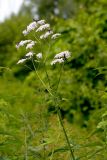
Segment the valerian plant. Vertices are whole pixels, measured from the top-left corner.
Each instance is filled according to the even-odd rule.
[[[88,138],[84,140],[87,141],[83,144],[79,144],[79,145],[75,143],[70,141],[66,130],[63,121],[60,108],[60,104],[62,100],[59,96],[58,93],[59,86],[60,84],[64,69],[64,66],[71,56],[71,52],[67,50],[62,51],[58,48],[59,52],[55,53],[54,57],[50,54],[54,51],[53,49],[55,42],[57,39],[61,38],[61,34],[59,33],[54,33],[49,24],[44,20],[35,20],[29,24],[22,32],[24,36],[24,40],[22,40],[15,45],[17,49],[21,48],[25,48],[26,53],[24,54],[22,58],[18,60],[17,65],[22,65],[33,71],[42,85],[43,88],[45,89],[43,90],[39,89],[43,96],[43,94],[45,90],[45,94],[48,94],[55,107],[55,111],[57,112],[58,117],[62,131],[66,141],[67,145],[61,147],[57,149],[56,148],[52,149],[49,150],[51,150],[46,156],[47,145],[51,143],[45,141],[45,136],[44,132],[46,131],[46,127],[42,128],[42,120],[44,121],[43,115],[42,112],[43,112],[40,108],[40,114],[35,118],[39,119],[39,123],[37,127],[41,128],[37,131],[42,133],[42,139],[43,143],[38,146],[36,146],[32,148],[32,146],[28,146],[28,138],[26,124],[29,129],[29,131],[34,138],[35,134],[32,130],[32,129],[28,123],[28,118],[22,112],[21,116],[23,120],[24,124],[24,139],[25,149],[24,153],[25,153],[24,159],[27,160],[29,159],[29,150],[30,150],[35,153],[38,158],[41,159],[47,160],[49,157],[49,160],[53,160],[53,157],[54,153],[60,152],[64,152],[69,151],[71,160],[92,159],[90,158],[94,157],[105,149],[107,145],[107,124],[107,120],[105,120],[107,113],[102,116],[102,121],[98,124],[97,129],[103,128],[105,137],[105,141],[106,143],[103,145],[98,142],[94,142],[90,143]],[[60,67],[60,69],[59,74],[54,77],[58,77],[58,80],[54,87],[52,83],[51,82],[50,77],[47,69],[47,65],[48,65],[48,69],[53,68]],[[39,70],[42,65],[42,70],[46,75],[48,83],[41,77]],[[89,147],[89,151],[92,147],[96,148],[95,151],[84,152],[84,147]],[[41,147],[43,150],[43,155],[41,158],[41,155],[37,152]],[[82,155],[80,155],[76,152],[82,149]],[[57,139],[56,137],[56,143],[57,143],[60,136],[59,134]],[[41,97],[41,104],[43,99]]]
[[[60,124],[66,140],[71,156],[70,156],[72,160],[74,160],[76,159],[74,153],[72,146],[73,146],[70,142],[65,128],[63,122],[60,109],[59,102],[60,101],[58,95],[57,97],[58,87],[59,85],[61,80],[62,72],[64,69],[64,63],[69,59],[71,55],[70,51],[66,50],[62,51],[58,53],[51,59],[49,59],[50,67],[56,65],[58,62],[61,67],[59,75],[58,82],[56,85],[56,90],[54,91],[50,82],[50,78],[46,67],[46,63],[48,63],[48,57],[50,57],[51,47],[51,46],[57,38],[60,38],[61,34],[59,33],[54,33],[50,26],[51,25],[45,22],[47,21],[43,20],[35,20],[29,24],[23,32],[22,32],[24,36],[27,36],[31,34],[33,35],[33,38],[29,39],[23,40],[16,44],[16,48],[18,49],[21,47],[25,47],[27,52],[17,63],[19,65],[24,65],[29,68],[32,69],[28,64],[29,60],[32,63],[33,69],[34,70],[37,77],[40,81],[44,88],[45,89],[46,89],[48,93],[51,97],[53,101],[59,118]],[[39,74],[38,70],[39,68],[39,64],[42,63],[45,70],[46,75],[48,80],[49,86],[45,83]],[[42,47],[45,42],[45,45],[48,45],[48,51],[45,51]],[[39,48],[39,52],[36,51],[35,46],[38,48]],[[26,154],[26,160],[27,158],[27,152]],[[25,142],[26,144],[26,139]]]

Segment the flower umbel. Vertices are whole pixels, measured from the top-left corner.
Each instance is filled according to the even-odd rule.
[[[27,43],[26,49],[32,49],[36,42],[32,41],[28,44]]]
[[[44,34],[40,36],[40,39],[45,39],[49,37],[49,36],[53,34],[53,31],[50,30],[48,31]]]
[[[59,58],[64,58],[68,59],[70,56],[70,52],[68,51],[64,51],[62,52],[58,53],[60,54],[56,54],[54,58],[56,59]]]
[[[38,23],[36,24],[43,25],[45,24],[45,20],[40,20],[36,22]]]
[[[42,59],[42,53],[39,53],[35,56],[39,59]]]
[[[68,51],[64,51],[62,52],[61,52],[55,55],[54,59],[51,63],[51,65],[53,65],[57,63],[62,63],[67,59],[70,57],[70,52]]]
[[[51,39],[55,39],[59,37],[61,34],[59,33],[55,33],[57,34],[53,34],[51,38]]]
[[[38,27],[37,23],[35,22],[30,23],[27,27],[27,32],[29,32],[33,30]]]
[[[33,52],[29,52],[24,56],[28,58],[33,56],[35,54]]]
[[[27,60],[25,59],[21,59],[16,63],[19,64],[23,63]]]
[[[45,25],[41,25],[36,31],[37,32],[43,31],[47,29],[50,29],[50,24],[43,24]]]
[[[27,59],[31,60],[31,57],[35,58],[34,53],[32,50],[35,49],[33,48],[36,43],[37,45],[37,46],[41,44],[41,42],[39,41],[47,39],[49,40],[56,39],[61,35],[60,33],[56,33],[54,34],[52,30],[50,28],[50,24],[46,23],[45,24],[45,20],[35,20],[29,24],[26,29],[22,32],[24,35],[25,36],[30,33],[33,29],[35,32],[35,37],[37,40],[38,41],[32,40],[23,40],[19,42],[16,46],[17,49],[21,47],[21,46],[25,46],[26,44],[26,50],[30,50],[32,51],[30,51],[26,54],[25,55],[26,58],[24,59],[19,60],[17,64],[23,63]],[[61,52],[55,55],[53,61],[52,59],[51,65],[53,65],[57,63],[64,63],[64,61],[70,57],[70,52],[68,51],[64,51],[62,52]],[[41,52],[36,54],[36,58],[41,59],[43,58],[41,51],[39,51]],[[37,35],[39,31],[40,33],[38,34],[41,34],[37,39],[36,37],[36,33]],[[40,46],[39,48],[41,48]],[[41,33],[42,31],[42,34]],[[48,39],[49,38],[51,39]]]
[[[27,30],[23,30],[22,32],[25,37],[28,33]]]
[[[63,63],[64,61],[64,59],[62,58],[60,59],[56,59],[51,62],[51,65],[53,65],[57,63]]]
[[[33,40],[24,40],[20,41],[20,42],[16,44],[16,48],[18,49],[22,46],[23,46],[28,43],[32,41]]]

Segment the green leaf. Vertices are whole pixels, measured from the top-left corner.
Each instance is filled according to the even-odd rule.
[[[105,121],[99,122],[99,124],[97,126],[98,130],[100,128],[105,129],[103,128],[107,127],[107,120]]]

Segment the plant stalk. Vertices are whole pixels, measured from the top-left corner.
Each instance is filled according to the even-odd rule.
[[[72,148],[71,148],[69,140],[65,129],[61,115],[60,109],[57,105],[56,110],[57,108],[57,112],[61,126],[63,130],[63,132],[65,136],[66,142],[67,140],[68,147],[70,151],[72,159],[73,160],[75,160],[75,158]]]
[[[60,123],[64,133],[66,141],[67,141],[68,147],[70,151],[72,159],[73,160],[75,160],[75,158],[72,148],[71,148],[69,140],[65,129],[61,115],[60,109],[57,104],[56,105],[57,112],[59,119]],[[43,85],[47,90],[52,97],[54,97],[54,96],[49,89],[48,90],[45,84],[40,77],[36,69],[33,59],[32,60],[32,61],[34,68],[35,71],[37,76]],[[62,72],[64,65],[62,65],[61,69],[58,83],[56,91],[57,94],[59,84],[60,82],[61,77],[62,73]],[[55,99],[55,104],[57,101],[57,100],[55,97],[54,101]]]

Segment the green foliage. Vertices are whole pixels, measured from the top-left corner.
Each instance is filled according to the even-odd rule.
[[[57,53],[68,48],[72,53],[70,60],[65,65],[57,95],[58,96],[62,115],[74,152],[76,156],[76,160],[95,160],[107,159],[107,113],[106,109],[107,101],[106,87],[107,83],[107,44],[107,22],[106,7],[107,3],[106,0],[89,1],[85,0],[81,0],[79,3],[81,7],[78,10],[75,16],[71,19],[64,20],[55,16],[53,20],[56,25],[52,28],[57,32],[62,32],[62,39],[58,39],[53,45],[51,49],[48,61]],[[14,16],[0,25],[0,101],[0,160],[20,160],[25,159],[28,155],[29,160],[40,159],[58,160],[62,159],[66,160],[69,159],[68,147],[65,143],[64,138],[55,113],[56,113],[55,106],[52,100],[35,75],[33,71],[31,71],[27,68],[20,66],[20,67],[16,65],[17,61],[23,56],[25,52],[23,48],[17,52],[15,46],[16,43],[25,38],[21,34],[21,32],[31,20],[31,16],[20,13],[19,16]],[[59,78],[60,66],[54,67],[50,67],[48,62],[47,66],[51,84],[55,91],[58,78]],[[42,79],[46,81],[46,85],[49,85],[42,65],[40,65],[39,70]],[[43,43],[44,50],[47,51],[48,49],[47,45]],[[39,51],[39,48],[35,48],[36,51]],[[40,10],[42,13],[42,6],[41,6]],[[44,10],[41,15],[45,14]]]

